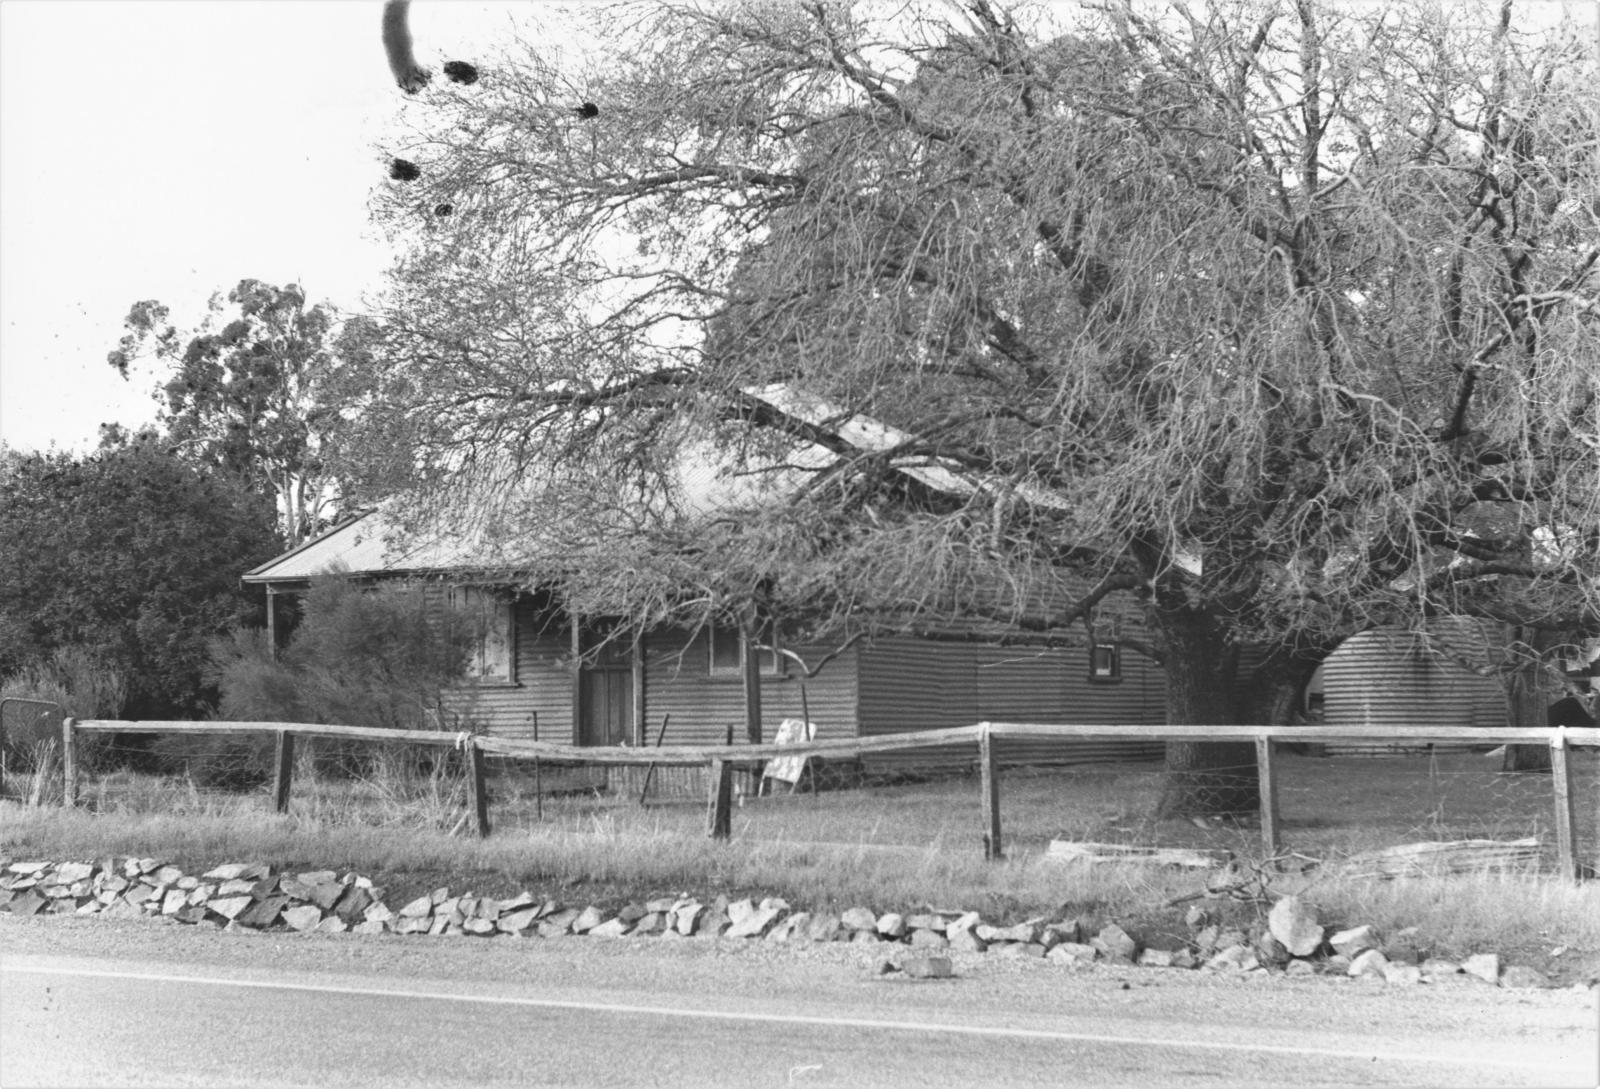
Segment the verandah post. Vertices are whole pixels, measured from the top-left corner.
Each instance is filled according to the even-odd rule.
[[[1276,856],[1279,850],[1278,799],[1277,783],[1273,761],[1273,739],[1269,737],[1257,737],[1255,743],[1258,771],[1258,785],[1260,797],[1260,810],[1261,830],[1265,855],[1269,858]]]
[[[274,788],[273,792],[275,812],[281,814],[287,813],[290,795],[295,746],[293,733],[281,730],[276,732]]]
[[[1576,879],[1579,875],[1574,828],[1574,808],[1570,785],[1566,739],[1563,730],[1558,727],[1549,740],[1550,750],[1558,862],[1558,872],[1563,878]]]
[[[999,789],[999,777],[995,759],[995,753],[988,723],[983,723],[979,738],[979,756],[981,772],[981,792],[985,823],[984,844],[986,860],[998,860],[1003,858],[1003,849],[1000,818]]]
[[[77,803],[77,775],[78,769],[76,731],[76,720],[71,717],[65,717],[62,722],[62,736],[63,750],[62,754],[63,776],[63,808],[74,808]]]

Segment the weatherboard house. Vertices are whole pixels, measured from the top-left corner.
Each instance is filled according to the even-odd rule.
[[[996,721],[1152,724],[1164,722],[1164,682],[1160,668],[1134,651],[1111,643],[1093,648],[1004,646],[996,642],[948,641],[905,635],[853,642],[786,645],[776,637],[785,654],[749,648],[734,628],[654,629],[634,640],[610,639],[610,618],[570,615],[551,594],[485,582],[479,568],[451,542],[407,543],[395,536],[381,508],[353,519],[244,575],[246,583],[263,586],[271,597],[303,591],[319,575],[337,571],[362,580],[410,580],[442,586],[459,602],[482,615],[482,638],[460,692],[470,725],[495,736],[581,745],[717,744],[749,738],[748,677],[754,675],[765,739],[771,739],[779,722],[808,714],[817,739],[851,738]],[[1022,745],[999,756],[1021,762],[1068,762],[1155,757],[1161,746],[1147,741],[1073,741]],[[966,763],[973,753],[924,749],[869,758],[892,764]],[[794,659],[813,664],[837,654],[808,679]]]
[[[434,588],[480,615],[481,642],[457,694],[471,727],[505,739],[533,739],[586,746],[705,745],[773,738],[784,719],[810,721],[817,740],[857,738],[994,721],[1157,725],[1165,719],[1165,678],[1158,664],[1114,640],[1073,647],[1007,645],[979,623],[939,639],[907,634],[788,645],[781,626],[749,645],[733,627],[658,628],[613,639],[614,618],[574,615],[556,595],[484,563],[460,535],[405,532],[381,504],[243,575],[246,583],[266,589],[271,619],[280,596],[301,593],[320,575],[337,571],[362,581],[406,581]],[[1158,757],[1160,742],[1129,740],[1009,741],[996,755],[1006,762],[1067,763]],[[968,765],[972,750],[929,748],[870,756],[866,766],[875,769]],[[697,769],[657,770],[652,783],[661,790],[698,790]],[[852,429],[848,421],[834,430],[857,444],[894,441],[883,425]],[[924,465],[905,469],[930,487],[957,486]]]

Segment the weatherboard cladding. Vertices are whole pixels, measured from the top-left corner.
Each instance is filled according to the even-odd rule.
[[[893,638],[878,640],[862,651],[860,662],[860,716],[862,736],[966,725],[981,721],[1058,723],[1157,724],[1164,721],[1164,687],[1158,667],[1133,652],[1123,650],[1121,683],[1103,685],[1089,683],[1086,648],[1008,648],[986,645]],[[1054,764],[1149,758],[1161,755],[1160,742],[1014,740],[1005,743],[997,755],[1004,764]],[[970,766],[976,756],[973,745],[940,747],[866,758],[867,767],[952,768]]]
[[[739,673],[712,675],[709,670],[709,641],[703,632],[691,638],[687,631],[669,630],[649,634],[644,641],[645,669],[646,741],[653,744],[664,715],[671,715],[663,744],[723,744],[731,726],[736,744],[746,739],[744,691]],[[856,680],[854,666],[855,647],[849,649],[821,669],[817,676],[804,681],[792,664],[784,676],[763,673],[761,688],[763,735],[769,740],[784,718],[802,718],[801,684],[818,740],[856,737]],[[817,661],[834,648],[822,645],[798,645],[790,648],[808,661]]]
[[[446,708],[462,716],[463,725],[506,739],[534,740],[536,715],[539,740],[569,743],[573,740],[571,671],[566,662],[571,640],[564,623],[551,623],[547,613],[537,608],[533,600],[521,596],[514,604],[515,674],[511,683],[460,684],[446,696]]]
[[[1323,664],[1324,714],[1328,726],[1496,726],[1507,722],[1504,689],[1493,676],[1481,676],[1429,648],[1428,640],[1407,632],[1371,630],[1347,639]],[[1428,747],[1330,742],[1326,750],[1332,755],[1371,755],[1421,751]]]

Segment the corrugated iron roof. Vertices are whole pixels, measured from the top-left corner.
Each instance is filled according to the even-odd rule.
[[[476,569],[504,571],[517,566],[499,550],[455,531],[437,529],[432,532],[402,529],[386,503],[344,523],[243,575],[245,583],[300,582],[335,570],[363,576],[441,573]],[[829,464],[838,456],[818,445],[789,452],[783,464],[768,471],[740,471],[712,445],[691,443],[684,447],[674,475],[676,498],[690,514],[706,515],[735,506],[772,499],[803,482],[809,470]],[[850,413],[818,397],[779,384],[743,391],[797,420],[829,430],[850,446],[867,453],[887,453],[910,443],[912,436],[870,417]],[[893,458],[893,469],[940,493],[965,497],[997,483],[936,458],[912,455]],[[1024,482],[1015,492],[1028,502],[1059,509],[1067,506],[1062,496]]]
[[[485,558],[475,554],[469,543],[457,538],[420,538],[402,533],[381,507],[359,515],[301,544],[296,548],[246,573],[242,579],[248,583],[302,581],[335,571],[365,576],[382,575],[421,574],[481,566]]]

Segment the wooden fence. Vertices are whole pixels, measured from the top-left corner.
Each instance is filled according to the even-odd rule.
[[[1003,856],[997,739],[1104,739],[1254,743],[1259,771],[1262,844],[1268,858],[1280,852],[1280,817],[1273,745],[1281,743],[1380,742],[1423,744],[1547,744],[1551,750],[1553,799],[1559,873],[1575,878],[1580,873],[1568,755],[1571,746],[1600,747],[1600,728],[1533,727],[1517,728],[1354,726],[1073,725],[983,722],[971,726],[844,739],[785,744],[643,747],[583,747],[545,742],[513,741],[477,734],[291,723],[83,720],[63,721],[64,806],[76,806],[78,765],[76,739],[79,733],[273,733],[276,737],[273,801],[278,813],[288,810],[296,736],[440,746],[460,749],[466,757],[469,804],[478,836],[488,836],[490,827],[484,756],[611,765],[696,765],[709,767],[708,834],[724,840],[731,835],[732,777],[734,768],[781,757],[845,758],[968,742],[977,747],[986,855],[994,860]]]

